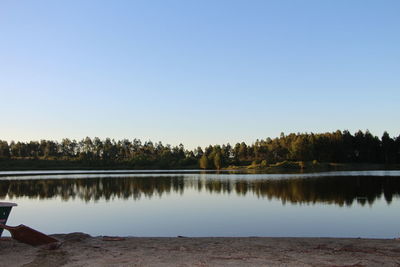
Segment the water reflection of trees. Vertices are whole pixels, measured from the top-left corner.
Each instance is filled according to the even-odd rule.
[[[375,200],[384,196],[387,203],[391,203],[392,199],[400,197],[400,177],[379,177],[367,176],[359,177],[355,176],[296,179],[251,180],[243,179],[207,179],[202,176],[194,178],[184,178],[184,176],[175,176],[177,177],[105,178],[75,179],[46,179],[24,180],[0,180],[0,199],[25,197],[43,199],[60,197],[64,200],[79,198],[85,201],[108,200],[117,198],[138,200],[142,197],[148,197],[161,196],[172,192],[181,194],[187,189],[192,189],[218,194],[230,194],[234,193],[242,196],[253,194],[261,198],[279,199],[284,203],[324,203],[342,205],[350,205],[355,201],[364,204],[372,204]]]

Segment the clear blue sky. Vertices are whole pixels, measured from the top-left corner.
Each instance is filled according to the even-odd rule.
[[[59,140],[64,137],[79,139],[86,137],[137,138],[173,144],[183,143],[186,147],[242,141],[251,142],[258,138],[275,137],[282,132],[321,132],[347,129],[352,132],[367,129],[380,137],[385,129],[392,135],[399,135],[400,93],[400,1],[339,0],[335,1],[214,1],[168,1],[80,1],[26,1],[2,0],[0,4],[0,139],[21,141],[45,139]]]

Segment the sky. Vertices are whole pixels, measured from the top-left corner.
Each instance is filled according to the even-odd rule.
[[[354,132],[360,129],[379,136],[386,130],[392,136],[399,136],[400,91],[400,1],[347,0],[325,1],[315,0],[293,1],[181,0],[111,1],[89,0],[47,1],[1,0],[0,8],[0,139],[9,141],[80,139],[88,137],[153,140],[174,145],[182,143],[188,148],[213,144],[248,142],[293,132],[327,132],[339,129]]]

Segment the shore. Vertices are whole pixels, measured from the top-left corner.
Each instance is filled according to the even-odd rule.
[[[52,235],[60,241],[59,247],[52,246],[32,247],[15,241],[8,237],[0,239],[0,251],[1,257],[0,266],[50,267],[51,266],[355,266],[400,266],[400,239],[360,239],[338,238],[284,238],[250,237],[238,238],[222,237],[190,238],[184,237],[166,238],[110,237],[94,237],[81,233]]]
[[[133,165],[129,162],[106,162],[100,161],[91,162],[76,160],[64,160],[54,159],[54,160],[35,158],[26,158],[22,159],[0,159],[0,171],[78,171],[118,171],[122,173],[132,171],[147,171],[151,170],[158,171],[184,170],[189,171],[200,171],[198,164],[187,166],[163,166],[153,165],[139,166]],[[201,171],[227,171],[247,173],[293,173],[314,172],[337,171],[351,171],[374,170],[400,170],[400,164],[366,163],[340,163],[307,161],[309,162],[297,161],[284,161],[264,166],[260,163],[256,164],[249,162],[245,165],[231,165],[216,169],[211,168]]]

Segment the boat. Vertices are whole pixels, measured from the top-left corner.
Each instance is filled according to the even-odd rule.
[[[16,203],[4,202],[0,202],[0,224],[1,224],[5,225],[7,221],[9,215],[11,211],[12,207],[17,206],[17,204]],[[0,237],[1,237],[3,230],[3,228],[0,228]]]

